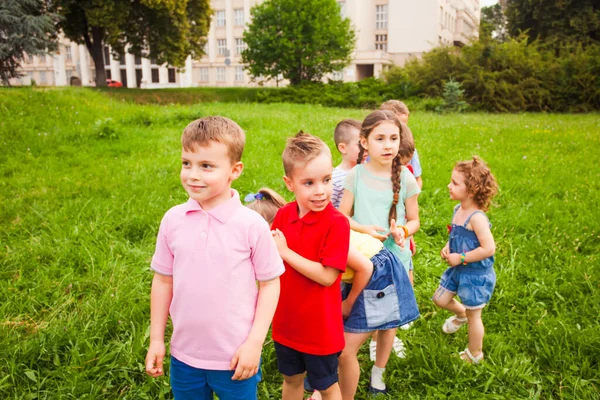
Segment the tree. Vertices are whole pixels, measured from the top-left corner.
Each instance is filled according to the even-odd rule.
[[[53,0],[52,4],[64,18],[58,26],[69,39],[81,44],[85,44],[95,64],[97,86],[106,86],[103,52],[103,45],[110,45],[114,55],[118,57],[125,52],[154,59],[160,64],[167,63],[177,67],[183,67],[188,54],[197,59],[203,54],[203,50],[209,28],[211,15],[210,0],[117,0],[111,1],[89,0]]]
[[[58,15],[48,12],[46,5],[42,0],[1,0],[0,5],[0,79],[3,83],[8,85],[10,79],[21,76],[18,70],[25,55],[37,55],[56,49],[56,30],[54,26],[58,19]]]
[[[246,64],[246,68],[254,78],[263,77],[270,79],[276,78],[280,75],[294,85],[309,81],[319,81],[325,74],[342,70],[350,61],[355,42],[355,34],[349,19],[341,17],[339,6],[335,0],[267,0],[251,10],[252,21],[243,35],[248,48],[242,52],[242,62]]]
[[[600,43],[600,2],[596,0],[508,0],[506,10],[509,32],[514,36],[518,35],[520,31],[526,31],[531,39],[539,38],[543,41],[553,44],[570,41],[586,44],[594,42]]]
[[[480,40],[488,40],[493,39],[502,42],[506,41],[508,39],[507,24],[507,20],[502,8],[501,4],[495,4],[495,5],[481,8],[480,32],[479,37]]]

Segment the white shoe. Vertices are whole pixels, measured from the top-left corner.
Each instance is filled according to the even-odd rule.
[[[369,344],[369,350],[370,360],[374,362],[375,362],[376,358],[376,354],[377,342],[373,340],[371,340]]]
[[[400,329],[405,330],[411,329],[410,328],[413,324],[413,322],[410,322],[408,323],[401,326],[400,325]]]
[[[398,357],[401,358],[405,358],[405,347],[403,342],[397,337],[394,338],[393,346],[393,350]]]

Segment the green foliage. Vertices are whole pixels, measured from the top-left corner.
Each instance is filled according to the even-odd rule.
[[[336,71],[340,71],[350,62],[355,40],[355,35],[348,18],[340,17],[339,6],[335,0],[267,0],[251,9],[252,21],[243,34],[247,48],[242,53],[242,61],[254,79],[261,80],[277,79],[281,76],[293,85],[321,80],[324,75]]]
[[[129,53],[154,59],[159,64],[167,63],[182,68],[188,55],[197,58],[201,57],[209,29],[212,10],[210,10],[210,0],[135,0],[99,1],[55,0],[51,4],[64,18],[59,25],[69,39],[86,45],[94,61],[96,73],[96,82],[98,86],[106,86],[102,45],[110,45],[116,56],[124,53],[126,46]]]
[[[140,105],[107,96],[107,92],[80,88],[52,89],[0,89],[0,346],[0,399],[170,399],[168,376],[152,380],[144,374],[144,359],[148,343],[150,274],[148,270],[161,217],[171,207],[187,200],[179,180],[181,131],[194,117],[219,114],[235,119],[247,132],[243,174],[232,186],[244,194],[266,185],[292,199],[282,180],[281,154],[287,137],[302,129],[320,136],[333,149],[333,128],[342,118],[365,118],[366,110],[335,109],[308,105],[199,103],[189,106],[167,105]],[[421,155],[426,190],[419,197],[421,228],[416,235],[415,290],[422,316],[410,330],[397,333],[406,344],[406,359],[390,358],[385,376],[391,399],[484,399],[596,399],[600,397],[598,370],[600,363],[600,214],[596,202],[600,195],[599,176],[600,128],[597,115],[515,114],[511,115],[411,113],[410,122]],[[497,286],[491,303],[483,310],[485,363],[477,368],[462,363],[456,355],[468,343],[465,329],[450,337],[441,332],[441,324],[450,315],[429,301],[445,268],[438,254],[445,241],[453,206],[446,189],[453,163],[477,153],[488,162],[502,190],[489,214],[496,243]],[[281,376],[277,371],[273,342],[269,336],[263,351],[263,380],[259,386],[259,400],[281,399]],[[359,353],[361,373],[357,400],[369,399],[367,388],[371,366],[366,345]],[[120,140],[98,140],[93,123],[111,117]],[[338,152],[333,152],[335,164],[340,161]]]
[[[394,76],[406,76],[409,81],[413,83],[413,93],[433,97],[442,97],[445,82],[452,78],[460,83],[465,91],[465,99],[473,108],[502,112],[539,111],[583,111],[600,110],[600,46],[591,44],[587,46],[565,44],[555,48],[550,48],[539,41],[529,42],[527,36],[523,35],[518,38],[501,43],[494,41],[477,42],[459,49],[447,47],[440,47],[424,54],[422,58],[409,61],[402,69],[394,69],[387,76],[389,82],[394,83]]]
[[[462,100],[464,91],[461,87],[460,82],[455,81],[451,79],[444,84],[443,101],[435,110],[442,113],[455,112],[463,112],[468,108],[468,104]]]
[[[494,40],[502,42],[506,41],[508,39],[507,24],[507,20],[501,5],[499,3],[494,5],[481,8],[481,16],[479,30],[479,40],[483,41]]]
[[[30,56],[43,54],[56,48],[56,31],[54,27],[59,18],[57,14],[47,11],[46,2],[41,0],[1,0],[0,5],[0,82],[8,86],[10,79],[21,76],[18,70],[26,53]]]
[[[539,39],[554,45],[566,42],[587,44],[592,43],[600,44],[600,2],[593,0],[564,0],[560,1],[550,0],[508,0],[506,10],[509,31],[514,37],[525,31],[532,40]]]
[[[107,118],[103,119],[100,119],[95,122],[93,126],[93,130],[99,139],[112,139],[110,140],[118,139],[119,136],[117,130],[118,129],[116,124],[112,118]]]

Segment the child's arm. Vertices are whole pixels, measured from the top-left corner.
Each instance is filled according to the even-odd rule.
[[[322,265],[321,263],[309,260],[301,256],[292,250],[287,246],[287,242],[283,233],[278,228],[274,231],[272,231],[273,237],[276,243],[281,258],[289,265],[301,274],[310,279],[324,286],[331,286],[336,280],[340,272],[340,270]]]
[[[483,260],[495,254],[495,243],[489,225],[488,219],[483,214],[479,213],[472,216],[470,223],[480,243],[480,247],[465,253],[465,262],[471,263]],[[446,261],[451,266],[461,265],[461,255],[458,253],[450,253]]]
[[[346,299],[342,303],[342,313],[344,318],[348,317],[357,298],[370,281],[373,271],[373,263],[351,245],[349,251],[347,265],[355,271],[354,278],[352,284],[352,288]]]
[[[380,234],[379,232],[385,231],[385,229],[381,227],[374,225],[363,225],[351,218],[353,214],[353,210],[352,209],[354,201],[354,196],[352,192],[348,189],[344,189],[344,193],[341,201],[338,210],[345,215],[346,215],[350,223],[350,228],[355,231],[368,234],[374,237],[379,240],[383,241],[387,238],[389,234]]]
[[[448,240],[446,244],[444,247],[441,251],[440,254],[442,258],[442,259],[447,260],[448,257],[450,253],[449,250],[449,242]]]
[[[173,294],[173,280],[172,276],[167,276],[155,273],[152,284],[151,295],[151,312],[150,335],[150,342],[148,352],[146,358],[146,373],[152,377],[163,375],[163,361],[165,353],[164,333],[168,317]]]
[[[277,306],[280,290],[280,284],[279,277],[270,280],[258,282],[259,290],[255,315],[253,324],[248,337],[244,343],[238,348],[230,364],[230,371],[235,368],[235,372],[231,379],[236,380],[242,380],[247,379],[255,375],[258,371],[262,347]]]
[[[396,243],[403,248],[407,238],[415,234],[420,229],[420,225],[418,201],[418,194],[416,194],[405,200],[406,219],[407,221],[405,225],[408,234],[405,235],[404,229],[397,229],[395,220],[391,221],[390,233],[392,234]]]

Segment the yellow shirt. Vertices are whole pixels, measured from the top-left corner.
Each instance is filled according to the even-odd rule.
[[[382,242],[368,234],[361,233],[350,230],[350,245],[363,254],[366,258],[370,259],[382,250],[384,246]],[[354,269],[347,267],[341,278],[344,283],[352,283],[355,273]]]

